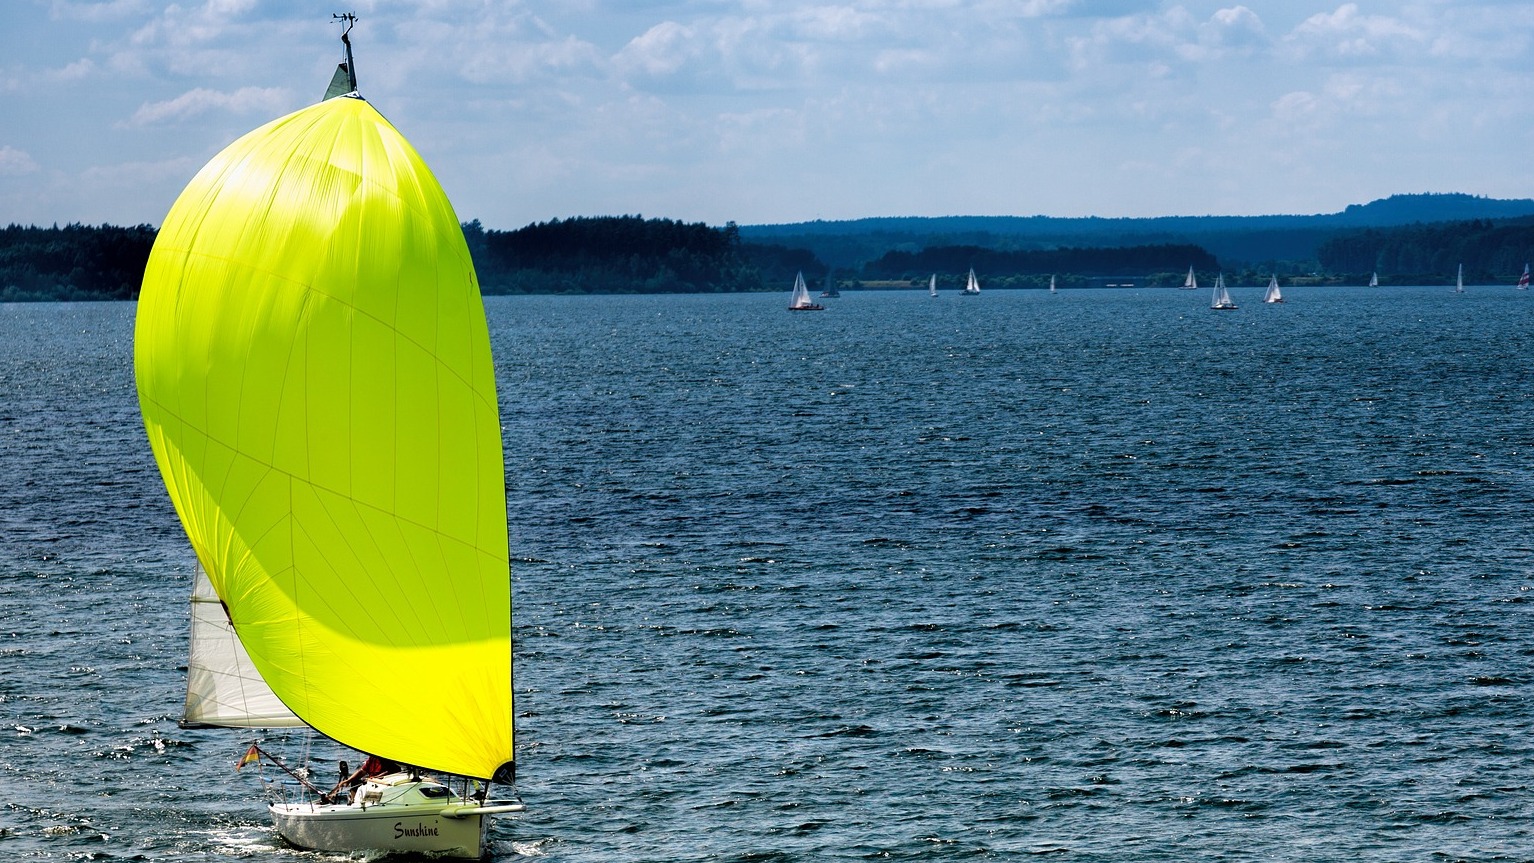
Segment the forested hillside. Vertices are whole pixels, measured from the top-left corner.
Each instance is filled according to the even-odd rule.
[[[463,225],[483,291],[487,293],[540,293],[553,292],[610,293],[620,292],[665,293],[729,292],[763,290],[763,273],[745,257],[735,225],[718,228],[669,220],[626,216],[579,218],[538,223],[513,231],[485,230],[477,220]]]
[[[0,231],[0,302],[42,300],[130,299],[136,297],[156,231],[149,224],[127,227],[71,225],[48,228],[12,225]]]
[[[927,280],[934,273],[945,287],[973,266],[990,287],[1041,287],[1052,273],[1080,287],[1130,275],[1143,285],[1176,285],[1191,265],[1202,277],[1221,269],[1232,279],[1263,280],[1271,273],[1323,282],[1360,282],[1374,271],[1388,284],[1441,282],[1463,263],[1467,278],[1484,283],[1511,282],[1534,257],[1534,215],[1381,225],[1373,222],[1478,208],[1504,213],[1534,209],[1534,201],[1495,201],[1467,196],[1401,196],[1325,217],[1176,218],[1140,220],[972,219],[870,219],[854,233],[835,234],[832,222],[793,226],[810,234],[627,216],[557,219],[507,231],[488,229],[476,220],[462,227],[485,293],[643,293],[787,291],[798,271],[817,284],[831,275],[842,289],[868,282],[886,286]],[[47,228],[13,225],[0,231],[0,301],[135,299],[155,234],[153,226],[71,225]],[[1005,235],[978,229],[980,225],[1026,224],[1029,230]],[[1086,242],[1063,242],[1060,224],[1074,225]]]
[[[531,225],[515,231],[486,230],[477,220],[462,226],[484,293],[719,292],[788,289],[797,270],[819,278],[827,269],[807,251],[776,245],[742,243],[734,225],[718,228],[669,220],[629,216],[567,219]],[[136,299],[156,232],[152,226],[71,225],[61,228],[11,226],[0,232],[0,301]]]
[[[1492,199],[1462,194],[1398,195],[1328,214],[1243,216],[1172,216],[1145,218],[970,216],[926,217],[890,217],[768,225],[746,225],[739,228],[746,241],[773,242],[809,249],[822,260],[841,268],[876,259],[890,249],[913,251],[935,246],[973,245],[1002,250],[1042,250],[1063,247],[1120,247],[1165,244],[1195,244],[1211,251],[1227,269],[1247,267],[1286,273],[1309,273],[1320,267],[1318,248],[1332,237],[1362,229],[1478,219],[1503,221],[1534,215],[1534,199]]]
[[[1466,277],[1485,284],[1513,281],[1534,258],[1534,218],[1499,224],[1486,220],[1417,225],[1387,229],[1371,229],[1334,236],[1323,243],[1319,250],[1320,264],[1328,272],[1343,274],[1381,273],[1389,280],[1398,283],[1427,280],[1455,272],[1460,263],[1466,267]]]

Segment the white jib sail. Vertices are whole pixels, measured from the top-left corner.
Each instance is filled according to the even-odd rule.
[[[255,728],[300,727],[305,726],[276,696],[257,671],[232,626],[223,604],[200,565],[196,571],[191,603],[191,637],[188,661],[187,695],[182,720],[184,724]]]

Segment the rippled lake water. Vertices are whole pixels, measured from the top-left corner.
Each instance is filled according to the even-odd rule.
[[[991,291],[976,297],[851,291],[820,313],[787,313],[785,295],[488,298],[505,432],[516,624],[519,774],[528,812],[495,823],[495,859],[713,861],[1055,857],[1062,860],[1534,860],[1534,743],[1530,743],[1534,492],[1534,296],[1507,288],[1288,289],[1284,306],[1261,306],[1258,289],[1236,290],[1237,312],[1210,312],[1205,294],[1172,290]],[[178,729],[191,560],[143,438],[132,381],[130,304],[0,304],[0,759],[5,785],[0,854],[14,859],[315,860],[275,839],[254,777],[231,770],[249,734]],[[272,735],[272,745],[303,752],[304,740]]]

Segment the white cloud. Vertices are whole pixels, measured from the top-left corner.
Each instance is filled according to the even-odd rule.
[[[1232,8],[1218,10],[1199,30],[1200,41],[1208,45],[1237,49],[1265,47],[1269,41],[1264,24],[1255,12],[1244,6],[1237,6]]]
[[[1430,41],[1426,33],[1398,18],[1361,13],[1356,3],[1346,3],[1330,13],[1318,13],[1305,20],[1288,36],[1291,46],[1305,56],[1316,54],[1342,59],[1368,59],[1382,54],[1401,52],[1420,53]]]
[[[491,87],[509,85],[524,93],[546,92],[569,81],[606,76],[607,55],[593,43],[573,32],[564,32],[517,4],[499,5],[481,10],[472,19],[451,11],[433,12],[429,2],[409,17],[394,17],[385,27],[366,17],[353,34],[360,74],[371,84],[444,86],[454,79]],[[375,57],[388,56],[386,67],[376,66]]]
[[[234,113],[275,113],[290,104],[291,96],[285,89],[246,87],[230,93],[200,88],[189,91],[173,99],[141,105],[126,124],[130,126],[144,126],[168,122],[178,122],[212,111],[226,111]]]
[[[82,80],[90,76],[96,69],[95,63],[89,58],[83,58],[70,63],[59,69],[50,71],[47,75],[50,79],[61,82]]]
[[[1070,37],[1068,41],[1076,68],[1082,70],[1099,68],[1106,64],[1131,64],[1176,61],[1181,60],[1196,41],[1197,20],[1181,6],[1175,6],[1162,12],[1111,18],[1094,22],[1086,34]]]
[[[1461,164],[1467,192],[1534,195],[1523,153],[1534,144],[1534,2],[1426,0],[827,0],[496,0],[355,0],[360,22],[353,35],[363,90],[423,150],[464,214],[504,228],[555,215],[635,211],[745,222],[850,215],[919,205],[929,212],[999,211],[1010,200],[1059,214],[1213,211],[1211,207],[1315,212],[1357,201],[1357,191],[1399,179],[1409,189],[1443,187],[1431,173],[1447,163]],[[58,218],[157,219],[156,209],[129,217],[176,183],[130,167],[180,155],[197,160],[248,127],[318,97],[341,50],[327,8],[290,0],[37,0],[0,4],[0,32],[19,34],[17,51],[0,64],[0,115],[12,118],[3,155],[8,186],[36,201],[58,200]],[[92,196],[45,189],[54,162],[99,169],[147,193]],[[42,170],[26,154],[46,154]]]
[[[1291,134],[1299,131],[1296,127],[1305,126],[1311,129],[1320,124],[1357,123],[1388,113],[1386,106],[1397,103],[1402,95],[1400,88],[1394,81],[1346,73],[1332,74],[1314,90],[1289,92],[1274,101],[1271,107],[1272,119],[1278,122],[1278,130],[1286,130]]]
[[[217,16],[230,17],[243,14],[256,8],[258,4],[255,0],[206,0],[203,11],[210,16]]]
[[[1271,110],[1274,118],[1282,124],[1308,123],[1318,110],[1318,100],[1314,93],[1303,91],[1296,91],[1285,94],[1273,103]]]
[[[795,37],[804,39],[841,42],[856,42],[875,32],[883,32],[885,16],[848,6],[812,6],[797,11],[790,15]]]
[[[600,75],[606,59],[595,46],[572,36],[564,36],[550,41],[502,44],[495,52],[478,53],[473,51],[466,52],[459,72],[465,80],[480,83],[502,83],[531,84],[569,74]]]
[[[50,13],[55,19],[91,23],[110,23],[145,14],[150,8],[149,0],[108,0],[108,2],[66,2],[66,0],[54,0],[50,7]]]
[[[33,173],[38,170],[38,165],[27,152],[10,146],[0,146],[0,176],[19,176]]]
[[[650,78],[661,78],[673,76],[691,59],[697,56],[699,52],[696,40],[696,29],[672,21],[667,21],[657,24],[628,43],[616,58],[619,68],[629,73]]]
[[[245,83],[268,80],[287,64],[312,56],[312,50],[324,42],[319,35],[339,36],[339,27],[324,31],[330,12],[314,13],[307,23],[275,19],[253,0],[208,0],[200,5],[167,3],[152,16],[140,16],[128,22],[129,28],[101,46],[112,68],[143,78],[194,77],[204,81],[230,80]]]

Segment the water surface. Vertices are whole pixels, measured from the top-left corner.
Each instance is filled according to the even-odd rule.
[[[1210,312],[1206,294],[1173,290],[989,291],[978,297],[850,291],[820,313],[787,313],[785,295],[488,298],[505,430],[516,617],[519,773],[528,813],[496,822],[495,857],[587,861],[1019,858],[1048,851],[1060,860],[1534,860],[1534,747],[1529,742],[1534,424],[1534,298],[1510,288],[1286,289],[1286,305],[1261,306],[1259,289],[1236,289],[1237,312]],[[249,735],[177,728],[191,560],[144,440],[131,379],[131,304],[0,304],[0,769],[13,792],[0,816],[0,851],[19,859],[312,860],[277,841],[264,816],[257,777],[231,769]],[[302,756],[304,740],[270,735],[271,745]],[[315,768],[330,771],[334,750],[314,743]]]

